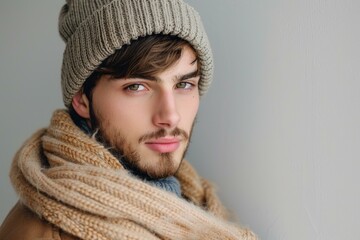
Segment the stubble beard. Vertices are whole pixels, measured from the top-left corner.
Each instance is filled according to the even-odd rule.
[[[147,140],[160,138],[162,137],[169,136],[180,137],[181,141],[185,143],[186,145],[179,162],[174,159],[174,153],[158,153],[157,165],[155,167],[152,163],[148,163],[148,159],[142,159],[146,156],[140,156],[140,153],[128,142],[123,134],[117,129],[111,125],[110,121],[106,119],[97,111],[95,113],[91,105],[90,113],[92,129],[96,129],[97,133],[96,138],[99,142],[103,143],[111,152],[116,154],[120,158],[119,160],[125,165],[124,167],[133,172],[146,178],[153,179],[159,179],[175,175],[179,168],[187,152],[189,145],[195,121],[193,123],[189,133],[181,129],[176,128],[170,132],[164,129],[159,130],[151,133],[145,134],[139,138],[138,143],[139,145]]]

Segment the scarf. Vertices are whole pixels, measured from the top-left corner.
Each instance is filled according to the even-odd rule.
[[[253,240],[257,237],[250,231],[226,220],[226,212],[215,193],[214,189],[210,183],[199,176],[187,161],[183,160],[176,177],[181,185],[182,198],[153,186],[131,175],[107,149],[93,138],[88,136],[74,124],[66,110],[57,110],[53,115],[49,128],[39,130],[29,139],[24,144],[16,154],[12,164],[10,175],[12,183],[22,202],[41,217],[63,230],[81,239],[97,239],[101,240],[116,239],[203,239],[210,240],[226,239]]]

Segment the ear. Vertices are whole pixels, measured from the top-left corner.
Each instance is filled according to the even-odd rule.
[[[80,91],[79,92],[75,94],[72,100],[72,105],[74,109],[77,113],[80,116],[86,119],[90,119],[90,106],[89,101],[86,95]]]

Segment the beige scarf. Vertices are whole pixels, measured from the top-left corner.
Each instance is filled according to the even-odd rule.
[[[152,186],[130,175],[113,155],[94,139],[89,137],[84,133],[73,123],[66,110],[58,110],[53,115],[50,126],[35,133],[16,154],[10,174],[11,180],[23,203],[43,218],[67,232],[82,239],[205,239],[241,239],[252,240],[257,238],[251,231],[239,227],[225,220],[225,211],[216,195],[212,186],[198,175],[188,162],[184,160],[176,176],[181,184],[181,188],[184,199],[180,199],[175,195]]]

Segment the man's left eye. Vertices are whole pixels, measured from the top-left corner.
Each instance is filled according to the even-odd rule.
[[[185,89],[189,89],[193,87],[193,84],[186,82],[180,82],[176,84],[176,87],[179,88]]]

